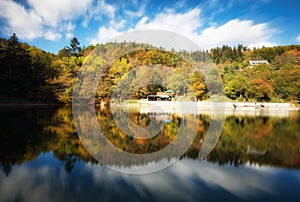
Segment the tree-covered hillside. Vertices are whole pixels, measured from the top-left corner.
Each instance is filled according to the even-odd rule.
[[[109,101],[116,86],[120,82],[127,76],[129,71],[139,66],[145,66],[138,72],[148,84],[137,89],[133,87],[138,86],[139,80],[133,80],[126,90],[131,94],[131,99],[140,99],[157,92],[172,89],[175,93],[175,99],[181,98],[202,100],[207,98],[211,95],[207,90],[201,70],[203,64],[213,62],[222,77],[226,96],[231,99],[241,101],[278,101],[299,102],[300,98],[300,45],[295,45],[257,48],[252,50],[242,45],[235,47],[224,46],[211,49],[210,51],[196,51],[192,52],[184,51],[177,52],[158,49],[150,45],[131,42],[99,44],[95,46],[81,47],[78,39],[74,37],[68,46],[63,47],[57,54],[48,53],[36,47],[20,42],[15,33],[8,39],[0,39],[0,102],[32,102],[55,103],[70,103],[72,99],[73,85],[76,80],[79,69],[97,47],[97,58],[94,62],[94,72],[97,66],[109,65],[103,75],[105,77],[99,82],[96,97],[101,101]],[[248,60],[267,60],[270,64],[262,64],[249,68]],[[118,58],[111,64],[106,63],[112,58]],[[126,54],[129,50],[136,50]]]

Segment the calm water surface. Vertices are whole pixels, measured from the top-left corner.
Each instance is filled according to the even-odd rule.
[[[159,172],[143,175],[137,175],[123,174],[112,170],[101,164],[90,155],[82,144],[76,132],[71,109],[66,107],[24,107],[9,106],[0,108],[1,121],[0,126],[0,201],[222,201],[300,201],[300,117],[298,113],[292,113],[288,116],[281,117],[271,116],[230,116],[226,118],[223,132],[212,152],[204,159],[199,159],[199,152],[210,123],[210,115],[189,115],[188,119],[196,119],[199,123],[195,140],[189,149],[177,163]],[[163,148],[175,139],[180,125],[183,120],[178,114],[144,114],[137,112],[130,113],[130,117],[133,122],[143,127],[148,126],[150,120],[165,124],[163,130],[156,136],[148,140],[137,139],[126,135],[116,126],[110,109],[105,108],[97,111],[97,117],[100,126],[111,143],[124,151],[143,154],[157,151]],[[106,162],[110,162],[110,154],[104,154]],[[160,160],[172,159],[171,155]],[[115,160],[111,159],[112,167]]]

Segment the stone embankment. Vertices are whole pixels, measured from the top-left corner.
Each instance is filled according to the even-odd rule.
[[[254,103],[242,102],[203,102],[184,102],[154,101],[150,101],[142,100],[140,103],[140,113],[148,113],[155,112],[159,113],[163,112],[170,113],[175,113],[179,114],[183,113],[196,114],[202,114],[221,113],[225,112],[225,115],[259,115],[282,116],[287,116],[293,112],[299,110],[293,104],[287,103],[262,103],[258,102]]]

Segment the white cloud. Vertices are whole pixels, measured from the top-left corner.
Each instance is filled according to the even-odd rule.
[[[94,43],[100,42],[103,43],[116,36],[125,32],[124,27],[133,21],[130,19],[119,18],[116,14],[117,9],[121,8],[107,3],[103,0],[96,1],[92,0],[50,0],[28,0],[28,8],[11,0],[0,1],[0,17],[7,23],[2,27],[2,31],[9,35],[15,32],[21,39],[30,40],[37,38],[44,38],[48,40],[57,40],[63,36],[67,39],[71,38],[75,29],[74,21],[82,17],[82,25],[86,28],[91,20],[100,20],[105,16],[109,19],[108,24],[99,27],[97,37],[91,40]],[[250,20],[244,20],[234,19],[220,25],[215,22],[211,22],[209,27],[203,28],[203,16],[201,16],[201,9],[197,7],[184,12],[178,12],[174,9],[165,9],[151,18],[147,16],[142,16],[145,14],[146,2],[135,6],[138,9],[124,10],[123,13],[130,18],[140,18],[139,21],[127,28],[127,31],[150,29],[155,29],[171,31],[182,35],[192,40],[199,45],[200,48],[207,49],[225,44],[232,46],[239,44],[248,45],[249,47],[266,46],[272,46],[277,44],[271,42],[271,38],[276,30],[272,29],[268,23],[260,23],[256,24]],[[217,0],[211,0],[209,4],[216,4]],[[300,36],[296,39],[300,42]]]
[[[102,16],[107,16],[111,19],[114,19],[115,15],[116,8],[113,6],[109,4],[105,3],[105,1],[103,0],[99,0],[101,1],[96,1],[96,4],[90,4],[85,15],[84,14],[84,19],[82,23],[82,26],[87,27],[90,20],[93,19],[100,20]]]
[[[135,27],[127,31],[149,29],[155,29],[166,30],[175,32],[179,33],[183,35],[191,35],[195,29],[201,25],[201,22],[199,18],[196,17],[200,15],[200,8],[196,8],[184,13],[176,13],[172,10],[167,10],[166,13],[159,13],[154,19],[150,20],[146,17],[143,17],[135,26]],[[118,27],[111,24],[111,27],[107,28],[103,26],[99,28],[97,38],[92,40],[93,45],[98,42],[103,43],[109,41],[110,39],[123,33],[122,31],[119,31]]]
[[[109,28],[105,27],[106,26],[101,26],[98,30],[97,37],[90,40],[90,43],[96,45],[94,44],[100,43],[104,43],[109,41],[113,38],[124,33],[123,31],[119,31],[119,29],[121,29],[125,26],[126,22],[124,19],[118,22],[117,22],[113,19],[112,19],[109,24],[110,24]]]
[[[225,44],[233,46],[239,44],[248,45],[249,47],[258,46],[272,46],[276,44],[269,41],[276,30],[270,28],[267,23],[254,24],[252,20],[244,20],[234,19],[218,27],[214,26],[204,29],[200,35],[194,36],[195,41],[196,40],[200,47],[207,48],[218,46]]]
[[[73,31],[75,28],[76,27],[75,24],[71,23],[73,22],[70,22],[62,24],[60,31],[60,32],[64,32],[65,34],[65,38],[68,39],[72,38],[74,36]]]
[[[61,34],[54,31],[47,31],[46,33],[45,31],[44,38],[48,40],[53,41],[57,40],[61,38]]]
[[[120,21],[116,21],[115,16],[115,10],[116,8],[108,6],[105,10],[106,10],[107,14],[110,13],[109,15],[111,19],[109,22],[109,27],[103,26],[99,27],[97,35],[97,37],[90,40],[90,43],[95,45],[95,44],[99,43],[103,43],[107,42],[112,38],[124,33],[123,31],[118,31],[123,28],[127,22],[125,19],[121,19]],[[96,10],[90,12],[96,12],[97,8]],[[86,26],[84,23],[83,26]]]
[[[135,11],[130,10],[126,10],[125,9],[124,14],[131,18],[138,18],[144,15],[145,10],[146,6],[146,4],[143,4],[143,5],[139,7],[139,9]]]
[[[219,0],[208,0],[207,5],[207,7],[216,7],[220,2],[217,1]]]
[[[65,34],[66,39],[70,39],[74,37],[74,34],[70,32],[69,32]]]
[[[118,30],[119,29],[124,28],[125,25],[127,21],[123,19],[121,21],[117,22],[115,20],[111,20],[110,22],[110,26]]]
[[[43,31],[43,29],[42,25],[43,19],[39,16],[33,11],[28,11],[22,6],[12,1],[8,0],[9,1],[0,1],[0,17],[5,18],[9,26],[5,27],[4,26],[4,31],[9,35],[13,33],[14,32],[16,32],[20,38],[22,38],[30,40],[41,36]]]
[[[75,27],[71,22],[66,23],[67,19],[69,21],[76,19],[83,12],[87,9],[89,4],[91,0],[82,1],[80,0],[64,0],[66,1],[54,0],[49,1],[47,0],[28,0],[29,8],[27,9],[23,6],[11,0],[0,1],[0,16],[6,20],[7,24],[3,29],[8,35],[14,32],[21,38],[27,40],[32,40],[36,38],[44,38],[48,40],[56,40],[62,37],[61,33],[66,32],[66,35],[71,35]]]
[[[202,32],[199,32],[202,25],[201,12],[200,8],[195,8],[182,13],[177,13],[173,10],[169,9],[157,14],[154,18],[151,19],[146,16],[142,17],[129,31],[149,29],[154,29],[170,31],[180,34],[192,40],[202,49],[209,49],[213,47],[225,45],[234,46],[241,44],[246,45],[251,48],[253,47],[272,46],[277,45],[271,41],[272,35],[277,31],[271,28],[268,23],[262,23],[256,24],[250,20],[244,20],[234,19],[229,21],[224,24],[217,26],[216,23],[212,23],[209,27],[202,29]],[[118,23],[114,21],[109,29],[103,26],[99,28],[97,39],[93,39],[93,43],[99,42],[103,43],[114,37],[125,32],[119,30],[120,27],[116,26]],[[122,20],[119,24],[123,24]],[[160,46],[164,47],[164,43]]]
[[[244,20],[234,19],[222,25],[218,26],[214,24],[207,28],[203,29],[201,33],[198,32],[202,26],[201,17],[201,11],[199,8],[195,8],[184,13],[176,13],[172,10],[157,14],[152,20],[145,16],[138,22],[132,30],[153,29],[157,29],[171,31],[182,35],[194,41],[201,48],[208,49],[226,44],[226,45],[235,46],[239,44],[247,45],[250,47],[273,46],[277,44],[270,41],[272,36],[276,30],[269,27],[269,24],[265,23],[256,24],[250,20]],[[102,42],[104,42],[104,35],[106,40],[108,36],[112,37],[122,33],[115,29],[105,29],[105,34],[103,33],[104,29],[99,32],[98,39]]]
[[[91,43],[95,45],[95,44],[100,43],[104,43],[108,41],[112,38],[117,36],[123,33],[124,32],[119,31],[115,28],[112,27],[108,28],[104,27],[100,27],[98,31],[97,38],[95,38],[91,40]]]
[[[74,30],[75,26],[73,23],[69,22],[64,24],[63,23],[63,28],[64,30],[69,32]]]
[[[194,31],[202,25],[200,16],[201,12],[199,8],[195,8],[193,9],[188,11],[184,13],[176,13],[172,10],[169,10],[165,12],[159,13],[155,18],[150,20],[146,17],[144,17],[139,21],[135,27],[136,30],[145,29],[158,29],[176,32],[177,33],[188,36],[193,35]]]
[[[180,0],[182,1],[178,1],[174,4],[174,8],[178,8],[176,9],[180,8],[183,8],[185,6],[186,2],[186,0]]]
[[[70,39],[75,36],[74,35],[73,33],[66,33],[65,36],[66,39]]]
[[[196,32],[201,28],[201,15],[200,9],[197,8],[181,14],[168,13],[164,14],[160,13],[152,20],[150,20],[146,17],[142,18],[138,23],[135,28],[138,29],[159,29],[171,31],[184,35],[198,44],[200,48],[207,49],[217,46],[220,46],[225,44],[233,46],[240,44],[248,45],[249,47],[258,46],[272,46],[276,44],[269,41],[275,30],[270,28],[267,23],[255,24],[249,20],[242,20],[236,19],[229,21],[223,25],[217,26],[211,26],[203,30],[201,34]]]
[[[296,39],[296,41],[300,43],[300,33]]]
[[[66,20],[71,20],[75,19],[82,14],[86,12],[87,8],[88,9],[92,2],[92,0],[62,0],[64,1],[58,0],[28,0],[28,4],[30,5],[37,15],[43,18],[43,22],[47,25],[53,26],[57,26],[59,22]]]

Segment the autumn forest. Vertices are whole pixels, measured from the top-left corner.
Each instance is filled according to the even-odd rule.
[[[175,94],[175,100],[183,97],[188,100],[196,99],[201,100],[207,99],[212,94],[207,90],[201,70],[201,66],[206,63],[214,64],[218,72],[209,71],[209,74],[218,73],[224,82],[224,92],[228,100],[245,101],[288,102],[298,103],[300,99],[300,45],[294,45],[270,47],[264,47],[251,49],[242,45],[235,47],[224,46],[213,48],[208,51],[199,50],[191,52],[159,49],[147,44],[141,44],[133,42],[111,43],[92,45],[85,47],[80,46],[79,40],[75,37],[71,40],[69,45],[65,46],[56,54],[46,52],[36,47],[20,42],[15,33],[8,39],[0,39],[0,103],[70,103],[72,99],[73,85],[77,78],[78,71],[86,59],[95,49],[102,56],[94,61],[94,66],[106,64],[109,57],[118,57],[104,73],[105,78],[99,83],[96,96],[101,102],[110,99],[117,83],[131,70],[135,67],[145,65],[146,72],[140,72],[147,81],[163,80],[162,85],[150,84],[134,90],[130,87],[136,85],[134,79],[128,90],[132,94],[130,99],[140,99],[157,92],[171,89]],[[249,68],[249,60],[266,60],[270,64],[260,64]],[[135,49],[136,51],[123,55],[121,51]],[[160,68],[149,68],[150,64]],[[165,74],[170,70],[171,74]]]

